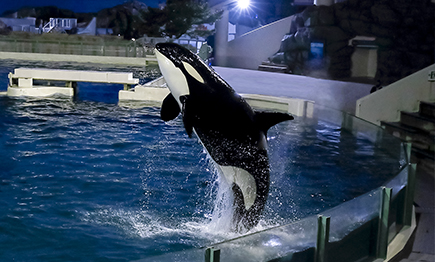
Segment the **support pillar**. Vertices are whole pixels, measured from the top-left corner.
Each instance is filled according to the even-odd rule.
[[[222,18],[216,22],[215,45],[215,65],[220,66],[226,66],[227,64],[227,60],[228,34],[229,12],[229,11],[226,6],[224,8]]]
[[[317,239],[314,262],[323,262],[327,261],[326,256],[327,250],[327,246],[329,242],[330,222],[330,217],[319,215],[318,218],[318,224]]]
[[[409,226],[411,226],[412,222],[413,212],[413,207],[415,191],[416,179],[416,174],[417,164],[413,163],[408,165],[408,176],[405,196],[404,207],[404,225]]]
[[[389,229],[388,225],[390,206],[392,191],[392,189],[390,188],[383,187],[381,191],[381,204],[379,212],[379,219],[378,230],[376,254],[376,258],[387,259],[388,237]]]
[[[208,248],[207,247],[205,254],[205,262],[220,262],[220,250],[212,247]]]

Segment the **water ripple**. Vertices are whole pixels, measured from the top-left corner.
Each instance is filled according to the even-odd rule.
[[[158,107],[128,108],[112,104],[55,97],[45,99],[0,97],[0,151],[2,155],[2,166],[0,173],[0,260],[40,261],[59,260],[82,260],[84,256],[90,260],[129,260],[206,245],[237,236],[230,232],[232,200],[230,191],[220,179],[214,166],[197,140],[188,138],[180,118],[166,123],[160,120]],[[291,123],[283,123],[269,130],[269,148],[271,168],[271,184],[266,210],[256,230],[290,222],[336,205],[381,184],[397,168],[397,164],[367,141],[355,137],[334,126],[321,122],[307,123],[297,119]],[[383,161],[383,169],[379,169],[379,161]]]

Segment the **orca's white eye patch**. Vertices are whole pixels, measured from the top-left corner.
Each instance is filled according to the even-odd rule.
[[[189,74],[199,82],[201,83],[205,83],[202,77],[201,76],[194,67],[187,63],[183,61],[182,62],[184,66],[184,67]]]

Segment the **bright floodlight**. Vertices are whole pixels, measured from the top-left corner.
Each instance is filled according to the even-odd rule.
[[[245,9],[249,7],[250,3],[250,0],[237,0],[238,7],[241,9]]]

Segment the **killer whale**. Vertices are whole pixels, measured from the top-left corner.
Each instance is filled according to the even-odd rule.
[[[267,152],[267,142],[266,138],[268,129],[279,122],[294,119],[291,115],[284,113],[254,111],[240,95],[212,69],[208,66],[196,55],[187,49],[179,45],[171,43],[159,43],[154,47],[160,70],[165,79],[170,92],[163,101],[161,109],[161,118],[165,121],[173,120],[181,113],[184,126],[190,138],[194,131],[211,157],[217,164],[229,185],[231,185],[234,196],[233,229],[237,231],[249,230],[257,224],[264,209],[269,191],[269,162]]]

